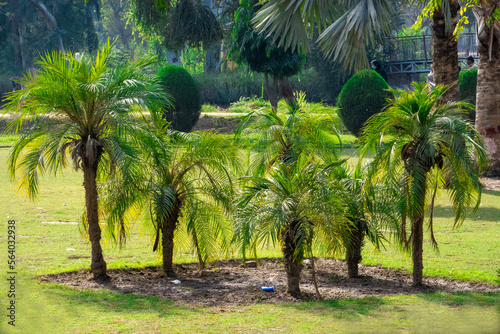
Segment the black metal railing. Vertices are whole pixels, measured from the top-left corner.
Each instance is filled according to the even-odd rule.
[[[422,36],[402,37],[395,37],[388,39],[384,42],[384,48],[386,55],[388,55],[387,62],[398,62],[419,61],[427,63],[432,62],[432,35],[420,35]],[[476,38],[476,34],[472,33],[464,33],[459,35],[458,44],[458,54],[460,59],[463,59],[470,55],[476,58],[479,56],[477,51]]]

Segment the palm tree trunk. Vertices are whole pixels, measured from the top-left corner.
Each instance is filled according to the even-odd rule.
[[[500,49],[499,45],[500,41],[492,34],[492,29],[487,26],[485,16],[493,10],[483,3],[481,6],[474,7],[473,11],[478,25],[478,47],[479,55],[476,103],[476,121],[475,125],[478,132],[483,136],[485,146],[490,162],[490,168],[484,173],[489,176],[500,176],[500,94],[498,94],[498,87],[500,87]],[[490,44],[491,42],[491,60],[489,54]]]
[[[346,257],[348,269],[348,274],[349,278],[355,278],[359,276],[358,270],[358,266],[362,259],[361,253],[363,245],[364,229],[362,220],[355,220],[354,225],[355,223],[356,228],[351,235],[351,239],[348,244],[346,252]]]
[[[294,258],[296,248],[295,237],[292,232],[295,231],[295,227],[292,222],[283,232],[282,236],[282,240],[283,246],[282,245],[283,260],[287,276],[287,292],[291,295],[295,297],[299,297],[301,293],[299,283],[300,285],[300,278],[302,267],[297,257]]]
[[[180,207],[177,203],[177,201],[175,201],[173,210],[168,217],[164,220],[162,228],[162,245],[163,265],[163,269],[164,273],[168,276],[175,276],[173,268],[173,260],[174,238],[174,234],[177,224],[179,216],[180,211]]]
[[[424,218],[423,214],[418,213],[414,216],[412,226],[412,249],[413,271],[413,286],[422,286],[423,268],[423,224]]]
[[[106,263],[103,257],[102,249],[100,244],[101,236],[101,229],[99,224],[98,211],[98,197],[96,179],[96,168],[84,166],[83,170],[84,176],[84,182],[87,218],[89,233],[89,237],[91,244],[91,252],[92,256],[91,261],[91,270],[94,279],[106,279],[110,277],[106,275],[107,268]]]
[[[434,79],[436,84],[450,86],[450,88],[443,98],[450,101],[459,101],[460,98],[458,82],[459,74],[458,49],[457,42],[453,33],[457,23],[457,13],[460,7],[457,0],[448,0],[452,17],[451,27],[446,30],[445,21],[445,16],[442,9],[434,11],[432,18],[433,42],[433,49]]]

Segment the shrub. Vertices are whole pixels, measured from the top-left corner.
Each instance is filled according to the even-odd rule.
[[[351,77],[343,87],[337,100],[337,105],[339,109],[339,115],[343,121],[346,128],[355,135],[359,135],[361,129],[366,121],[373,115],[381,111],[386,103],[386,99],[391,96],[390,92],[386,91],[389,87],[385,80],[378,74],[374,71],[367,70],[363,70]]]
[[[199,89],[196,83],[189,73],[182,67],[174,65],[168,65],[159,71],[158,75],[162,83],[174,99],[174,107],[165,108],[164,118],[170,123],[173,129],[185,132],[189,132],[199,119],[201,108],[201,97]]]
[[[460,95],[461,99],[473,104],[476,105],[476,97],[477,79],[478,69],[469,69],[471,70],[461,71],[459,77],[459,81]],[[474,122],[475,118],[475,110],[470,110],[468,115],[470,119]]]

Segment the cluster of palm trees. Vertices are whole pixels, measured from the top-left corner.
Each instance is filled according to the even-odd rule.
[[[338,130],[338,118],[331,107],[305,112],[305,95],[298,94],[287,105],[284,114],[272,109],[264,109],[248,114],[237,129],[235,142],[248,145],[245,151],[215,133],[184,133],[171,130],[157,111],[157,107],[169,101],[169,96],[150,69],[153,59],[113,64],[110,59],[111,46],[108,42],[95,59],[81,55],[55,53],[45,55],[38,63],[38,73],[27,75],[22,82],[24,89],[10,93],[5,109],[18,115],[9,128],[20,130],[24,120],[33,120],[36,124],[23,132],[12,148],[8,161],[10,172],[32,199],[38,193],[39,173],[60,173],[70,160],[84,175],[86,228],[92,247],[91,271],[95,279],[108,279],[106,264],[101,247],[101,233],[120,243],[125,242],[131,222],[140,222],[150,233],[154,251],[162,250],[164,274],[173,275],[174,242],[190,242],[202,268],[210,258],[238,246],[244,259],[265,242],[280,246],[287,276],[289,294],[298,295],[302,262],[307,256],[314,260],[314,253],[329,256],[346,250],[350,277],[356,276],[365,236],[377,245],[385,239],[382,229],[388,230],[413,252],[415,285],[422,284],[422,258],[423,230],[426,205],[430,213],[429,225],[432,231],[432,209],[438,189],[448,189],[457,214],[456,224],[463,222],[469,207],[479,205],[481,190],[478,178],[486,160],[480,137],[474,128],[458,115],[471,105],[460,102],[443,102],[442,97],[447,90],[440,85],[433,89],[418,83],[413,91],[393,91],[394,97],[386,111],[376,115],[368,123],[361,138],[361,157],[371,149],[376,153],[372,162],[365,166],[361,163],[352,171],[339,156],[340,136]],[[241,163],[243,152],[248,152],[248,164]],[[150,120],[144,117],[146,110],[152,114]],[[44,115],[45,121],[36,123]]]

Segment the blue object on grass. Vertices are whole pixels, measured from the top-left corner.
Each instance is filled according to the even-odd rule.
[[[270,292],[274,291],[274,286],[269,287],[265,286],[263,286],[262,285],[261,290],[265,291]]]

